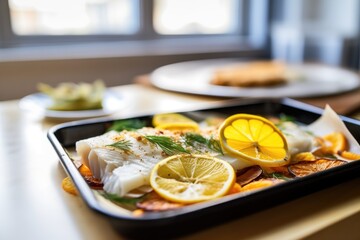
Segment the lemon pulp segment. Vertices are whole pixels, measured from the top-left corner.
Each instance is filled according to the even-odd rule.
[[[219,130],[220,136],[220,142],[224,150],[232,156],[257,164],[265,166],[280,166],[286,164],[289,157],[287,142],[284,136],[276,126],[268,120],[259,116],[248,114],[236,114],[226,119]]]
[[[203,201],[216,198],[227,194],[235,182],[235,171],[229,163],[219,159],[205,155],[175,155],[159,162],[154,168],[151,174],[150,182],[155,191],[164,198],[171,201],[183,203],[191,203]]]

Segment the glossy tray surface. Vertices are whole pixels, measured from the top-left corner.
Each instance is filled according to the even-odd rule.
[[[229,195],[217,200],[191,205],[170,211],[145,214],[141,217],[137,217],[115,208],[102,201],[95,192],[86,183],[74,164],[69,154],[73,150],[76,141],[103,134],[112,123],[120,119],[103,118],[83,120],[57,125],[49,130],[48,137],[59,157],[64,168],[73,181],[85,203],[93,210],[107,217],[120,233],[133,237],[154,236],[161,237],[174,237],[189,233],[261,210],[305,195],[355,177],[360,169],[360,161],[355,161],[347,164],[283,183],[240,197]],[[298,122],[305,124],[310,124],[320,117],[323,110],[318,108],[289,99],[269,100],[262,101],[256,100],[244,103],[240,101],[230,101],[225,104],[218,104],[211,108],[185,112],[183,114],[197,121],[201,121],[207,116],[214,114],[229,115],[237,113],[246,113],[262,115],[277,115],[281,113],[295,117]],[[344,117],[341,117],[346,126],[356,140],[360,143],[360,121]],[[134,116],[128,117],[144,120],[150,124],[152,115]]]

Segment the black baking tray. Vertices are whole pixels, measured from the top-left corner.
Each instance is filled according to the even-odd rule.
[[[348,180],[357,177],[360,170],[360,161],[356,161],[304,177],[285,182],[241,197],[235,195],[231,195],[212,201],[192,205],[169,211],[148,213],[140,217],[121,213],[104,207],[80,174],[69,155],[69,149],[73,149],[76,141],[103,134],[112,123],[120,119],[108,118],[82,120],[61,124],[50,129],[48,133],[49,140],[57,153],[64,168],[73,181],[80,195],[89,208],[106,217],[122,235],[132,238],[169,238],[181,236],[190,233],[237,218],[283,203]],[[286,98],[274,100],[235,100],[214,104],[210,107],[179,112],[199,121],[205,117],[214,114],[231,115],[237,113],[246,113],[262,115],[275,115],[284,114],[295,117],[298,122],[305,124],[310,124],[321,116],[323,110],[291,99]],[[360,121],[342,116],[340,116],[349,130],[358,142],[360,142]],[[135,115],[121,119],[138,118],[151,124],[152,115]]]

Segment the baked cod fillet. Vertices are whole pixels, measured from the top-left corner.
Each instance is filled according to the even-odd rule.
[[[76,142],[76,150],[81,159],[82,163],[89,167],[94,177],[101,180],[104,185],[104,189],[106,192],[123,196],[133,190],[143,186],[149,185],[150,173],[157,162],[171,155],[158,145],[148,139],[148,136],[157,137],[166,137],[185,151],[181,152],[174,152],[174,154],[178,153],[199,154],[207,154],[224,160],[231,164],[236,171],[252,164],[240,159],[236,159],[219,151],[204,144],[187,144],[184,133],[146,127],[135,131],[123,131],[119,132],[113,131],[108,132],[102,135],[82,140]],[[313,138],[304,131],[294,125],[289,125],[287,131],[289,147],[293,149],[292,153],[303,151],[307,151],[313,147]],[[196,136],[217,140],[217,128],[210,128],[204,129]],[[292,136],[291,132],[295,133]]]
[[[136,131],[126,131],[118,132],[112,131],[96,137],[78,141],[76,144],[76,150],[81,158],[82,163],[89,167],[95,178],[100,179],[104,185],[104,191],[122,196],[130,191],[139,187],[149,184],[150,172],[157,162],[169,156],[162,148],[148,140],[145,136],[158,136],[169,137],[172,141],[180,144],[187,153],[207,154],[221,158],[229,162],[235,169],[240,167],[239,161],[228,156],[224,156],[201,145],[197,145],[196,148],[185,144],[181,132],[175,132],[164,130],[158,130],[154,128],[143,128]],[[120,142],[122,144],[121,148],[113,146]],[[212,130],[206,133],[211,134]]]

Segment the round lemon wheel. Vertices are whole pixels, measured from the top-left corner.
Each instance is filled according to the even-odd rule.
[[[236,177],[233,167],[225,161],[206,155],[193,155],[183,154],[169,157],[157,163],[151,172],[150,183],[153,189],[161,196],[165,199],[173,202],[184,203],[194,203],[217,198],[227,194],[234,185]]]
[[[267,167],[275,167],[284,165],[289,162],[290,155],[288,151],[288,147],[287,142],[282,132],[270,121],[260,116],[249,114],[235,114],[235,115],[228,117],[219,128],[220,142],[222,147],[228,154],[241,160],[244,160],[252,164]]]
[[[200,128],[199,127],[198,123],[187,117],[183,115],[176,113],[166,113],[162,114],[157,114],[153,116],[153,118],[152,123],[154,127],[158,129],[169,130],[189,130],[196,131]]]

